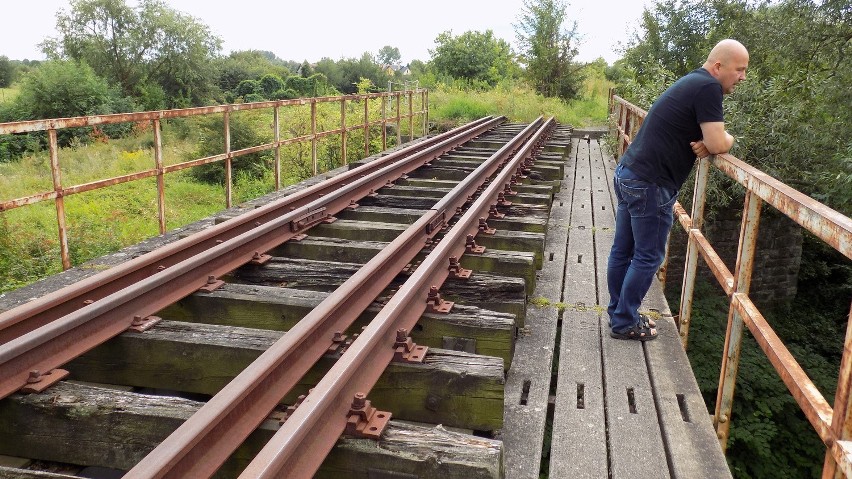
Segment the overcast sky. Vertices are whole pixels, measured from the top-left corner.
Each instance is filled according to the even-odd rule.
[[[172,8],[197,18],[223,40],[223,53],[252,49],[273,51],[281,59],[314,62],[324,57],[335,59],[359,57],[365,52],[375,54],[385,45],[399,48],[404,63],[414,59],[429,61],[429,49],[434,49],[434,39],[442,32],[450,30],[454,34],[491,29],[497,37],[515,44],[514,25],[523,10],[523,0],[430,0],[422,2],[375,0],[368,2],[344,2],[337,0],[294,1],[244,0],[221,2],[206,0],[165,0]],[[569,4],[569,19],[576,20],[583,40],[579,48],[579,60],[588,62],[602,56],[609,64],[619,58],[618,43],[626,41],[637,26],[644,6],[652,4],[651,0],[567,0]],[[37,45],[47,37],[55,36],[56,14],[60,9],[69,10],[69,0],[3,0],[2,5],[3,17],[0,21],[0,55],[13,59],[44,59]],[[135,0],[128,0],[127,4],[136,5]]]

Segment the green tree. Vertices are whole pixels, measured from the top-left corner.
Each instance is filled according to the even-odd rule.
[[[282,79],[295,72],[285,61],[276,58],[271,52],[253,50],[231,52],[228,56],[217,58],[214,62],[216,73],[216,83],[221,90],[226,92],[234,90],[241,81],[257,79],[267,74],[275,75]]]
[[[284,88],[284,81],[279,76],[272,74],[265,74],[259,79],[259,83],[261,91],[266,98],[272,98],[273,94]]]
[[[688,8],[681,7],[684,2],[678,0],[661,0],[643,11],[640,29],[642,37],[639,38],[640,33],[635,34],[631,47],[624,52],[624,60],[635,68],[637,81],[650,81],[661,68],[668,72],[666,79],[677,78],[702,65],[710,49],[715,42],[716,35],[711,35],[714,24],[718,23],[719,12],[710,2],[688,1]]]
[[[15,64],[11,61],[5,56],[0,56],[0,88],[4,88],[9,87],[15,80],[16,74],[16,70]]]
[[[384,46],[379,52],[377,57],[380,64],[385,65],[394,65],[398,63],[401,59],[401,55],[399,49],[395,47],[388,46]]]
[[[314,73],[314,69],[307,60],[304,60],[300,66],[298,72],[302,78],[306,78],[310,76]]]
[[[514,76],[517,66],[508,42],[504,40],[496,38],[490,29],[484,32],[468,31],[458,36],[453,36],[451,31],[442,32],[435,40],[436,46],[434,50],[429,50],[431,57],[431,66],[437,72],[459,79],[463,79],[475,82],[481,82],[490,86],[496,85],[500,80]]]
[[[577,45],[576,20],[570,27],[566,28],[567,15],[566,10],[568,5],[562,0],[524,0],[524,9],[520,17],[519,23],[515,25],[517,39],[522,51],[522,60],[526,65],[526,76],[538,92],[549,97],[557,97],[566,101],[577,97],[584,80],[583,66],[574,60],[578,52]]]
[[[19,93],[11,103],[0,112],[0,121],[15,121],[95,115],[133,111],[135,106],[132,100],[125,98],[104,79],[98,76],[89,65],[74,62],[52,61],[44,63],[28,74],[21,84]],[[0,142],[0,151],[5,159],[10,159],[18,156],[27,151],[32,151],[46,145],[46,136],[42,134],[5,136]],[[58,138],[60,145],[68,145],[74,140],[84,143],[88,141],[93,128],[59,129]],[[110,136],[119,136],[128,132],[132,125],[104,125],[101,130]]]
[[[321,59],[316,65],[315,72],[323,74],[328,81],[337,91],[348,94],[354,93],[358,90],[356,86],[361,78],[366,78],[373,82],[374,85],[382,85],[388,80],[382,71],[380,66],[369,52],[365,52],[359,59],[352,58],[342,59],[336,62],[328,58]]]
[[[135,95],[148,84],[156,83],[168,97],[170,106],[206,103],[213,91],[213,72],[211,62],[221,47],[221,40],[210,32],[209,28],[192,17],[180,13],[170,8],[161,0],[141,0],[135,10],[121,0],[71,0],[69,11],[60,10],[57,14],[57,37],[47,39],[40,45],[49,58],[68,59],[85,62],[99,75],[119,85],[125,95]]]

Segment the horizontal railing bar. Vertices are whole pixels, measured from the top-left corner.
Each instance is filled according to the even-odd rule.
[[[713,157],[713,164],[728,176],[759,196],[762,200],[771,205],[828,244],[848,258],[852,260],[852,219],[800,192],[729,154],[724,154]]]
[[[337,102],[343,101],[354,102],[365,96],[369,98],[406,96],[410,94],[420,93],[422,89],[403,92],[366,94],[362,96],[358,95],[352,95],[306,99],[281,100],[191,108],[130,113],[123,113],[63,118],[44,120],[31,120],[16,122],[0,123],[0,135],[7,134],[28,133],[58,129],[84,127],[110,124],[179,118],[220,113],[272,108],[284,106],[291,106],[306,105],[312,102],[318,103]]]

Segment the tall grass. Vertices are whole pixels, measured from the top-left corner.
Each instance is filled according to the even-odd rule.
[[[146,179],[70,196],[65,199],[71,261],[75,266],[158,234],[156,183],[154,179]],[[605,124],[608,83],[601,79],[587,80],[582,98],[568,104],[538,95],[522,84],[506,83],[491,91],[467,91],[462,88],[446,86],[430,90],[430,118],[437,123],[453,126],[487,115],[506,115],[511,121],[528,122],[539,116],[553,116],[561,123],[579,127]],[[61,271],[56,210],[53,202],[47,201],[0,213],[0,293],[20,287]],[[59,153],[62,185],[66,187],[147,170],[154,167],[153,132],[142,126],[131,137],[62,148]],[[191,223],[223,209],[225,205],[224,186],[200,182],[187,171],[166,175],[166,217],[169,230]],[[20,198],[53,190],[48,153],[40,152],[11,163],[0,163],[0,200]],[[188,120],[164,124],[163,154],[166,165],[199,157],[198,124]],[[238,204],[272,191],[274,184],[272,171],[265,171],[261,176],[237,173],[234,178],[234,202]],[[285,185],[298,181],[305,173],[305,161],[309,161],[310,152],[297,144],[282,149],[283,181]],[[350,162],[361,157],[359,132],[350,134]],[[375,150],[380,138],[374,134],[370,138]],[[322,148],[332,150],[340,147],[335,141]],[[296,137],[296,131],[284,133]],[[338,166],[330,163],[322,167]]]
[[[435,122],[450,125],[472,120],[487,115],[504,115],[512,121],[521,122],[529,122],[540,116],[548,117],[553,116],[560,123],[577,127],[604,126],[607,119],[608,91],[612,84],[600,75],[592,75],[586,81],[580,98],[567,103],[555,98],[547,98],[535,92],[527,84],[507,81],[488,91],[472,90],[457,86],[445,86],[430,92],[430,116]]]
[[[19,87],[14,84],[9,87],[5,88],[0,88],[0,103],[7,102],[13,100],[17,96],[19,92]]]

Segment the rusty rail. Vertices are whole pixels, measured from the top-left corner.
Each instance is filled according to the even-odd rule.
[[[678,325],[684,349],[687,345],[697,267],[697,256],[701,255],[730,299],[727,331],[715,412],[713,420],[722,449],[726,448],[743,331],[747,326],[827,448],[822,477],[828,479],[841,472],[852,478],[852,356],[852,306],[850,310],[833,409],[780,339],[749,297],[749,291],[761,210],[764,203],[770,205],[812,233],[848,258],[852,259],[852,220],[729,154],[722,154],[700,159],[697,169],[691,219],[679,202],[675,206],[675,212],[681,224],[689,235]],[[735,269],[732,273],[724,264],[700,230],[703,224],[707,182],[711,165],[747,189]],[[611,113],[616,123],[621,155],[647,112],[615,95],[611,94]]]
[[[178,477],[209,477],[266,417],[306,371],[332,345],[335,331],[344,331],[390,282],[424,247],[490,178],[520,148],[525,155],[530,149],[523,144],[531,137],[542,135],[540,118],[493,155],[430,210],[343,284],[157,447],[127,474],[127,478]],[[440,266],[440,274],[446,279],[448,258],[443,252],[436,264],[422,264],[341,358],[333,369],[306,398],[244,473],[243,477],[279,477],[284,469],[290,477],[311,477],[342,431],[354,392],[369,390],[393,354],[398,329],[411,329],[427,305],[431,284],[440,285],[444,280],[437,276],[426,276],[431,282],[414,281],[415,277]],[[515,171],[506,169],[479,198],[451,232],[446,235],[432,253],[454,247],[456,259],[464,252],[465,244],[458,234],[476,234],[479,222],[471,223],[470,217],[488,216],[488,208]],[[405,288],[414,288],[414,292],[404,293]]]
[[[483,193],[470,207],[419,266],[372,322],[308,396],[311,401],[301,405],[239,477],[246,478],[279,478],[285,471],[295,479],[312,477],[346,425],[346,410],[349,406],[349,399],[360,391],[369,391],[394,355],[395,338],[413,328],[421,314],[440,300],[430,299],[430,291],[435,292],[453,271],[458,259],[469,250],[469,239],[481,231],[479,219],[489,217],[489,210],[498,203],[498,198],[519,168],[523,167],[553,123],[552,119],[545,123],[539,119],[519,135],[529,139]],[[436,212],[450,209],[462,199],[466,191],[492,176],[495,162],[488,162],[456,188],[460,194],[456,199],[448,197],[435,207]],[[494,155],[502,164],[506,163],[506,154],[518,146],[509,144]]]
[[[275,152],[274,177],[276,191],[281,188],[281,166],[280,147],[294,143],[311,142],[313,175],[319,174],[317,156],[317,141],[328,136],[340,135],[342,162],[347,165],[347,138],[349,131],[364,130],[364,156],[369,156],[369,130],[371,126],[382,126],[382,150],[388,148],[385,127],[395,122],[397,130],[397,143],[401,143],[402,119],[408,119],[409,137],[414,138],[414,117],[421,116],[422,136],[427,136],[428,106],[428,92],[424,89],[404,91],[272,101],[159,111],[0,123],[0,135],[39,132],[47,132],[53,189],[20,198],[0,200],[0,212],[49,200],[55,201],[61,258],[63,269],[69,269],[71,265],[67,231],[64,197],[152,177],[157,177],[158,221],[160,234],[166,233],[165,175],[205,164],[225,162],[225,207],[232,207],[232,164],[234,160],[247,154],[271,150]],[[139,122],[151,122],[154,133],[154,164],[152,169],[125,175],[67,187],[62,187],[62,177],[59,165],[59,150],[56,133],[59,129]],[[225,143],[222,154],[164,166],[161,127],[162,120],[208,115],[223,115]],[[232,112],[270,109],[273,113],[274,142],[232,151],[230,144],[230,130],[229,119]],[[281,140],[280,125],[280,108],[308,105],[311,109],[311,130],[309,134]],[[317,131],[317,104],[340,102],[341,119],[340,128]],[[346,124],[346,102],[353,103],[364,102],[364,114],[362,123]],[[379,99],[381,119],[370,121],[369,104],[370,99]],[[396,98],[396,116],[388,116],[385,102]],[[403,96],[408,99],[408,112],[404,115],[400,109]],[[414,95],[420,96],[420,110],[414,110]]]
[[[45,374],[95,346],[139,323],[158,310],[199,289],[216,282],[216,278],[247,262],[261,260],[264,253],[316,223],[348,207],[357,200],[498,124],[502,118],[481,120],[407,150],[408,157],[403,159],[402,152],[362,166],[340,175],[325,185],[318,185],[282,199],[247,215],[243,220],[225,223],[109,270],[39,299],[0,314],[0,331],[5,339],[0,355],[0,399],[27,385],[55,380],[60,376],[49,377]]]
[[[369,169],[392,164],[414,154],[426,155],[446,152],[452,142],[450,138],[475,136],[503,119],[486,117],[397,151],[374,161],[368,166],[363,165],[336,176],[329,181],[316,184],[226,222],[215,226],[117,266],[9,311],[0,313],[0,345],[81,308],[88,302],[94,302],[153,275],[162,270],[210,249],[219,243],[238,236],[256,227],[257,223],[264,224],[296,208],[300,208],[319,197],[328,195],[347,183],[353,182]]]

